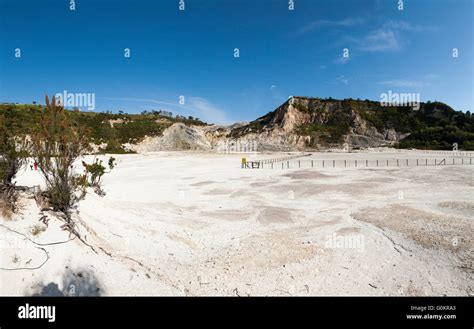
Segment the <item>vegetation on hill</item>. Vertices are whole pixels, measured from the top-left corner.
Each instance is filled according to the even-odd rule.
[[[302,113],[309,114],[311,119],[295,128],[294,134],[311,136],[313,140],[323,145],[340,144],[355,125],[357,115],[382,134],[389,129],[393,129],[397,132],[408,135],[398,143],[395,147],[404,148],[452,149],[454,143],[458,143],[459,149],[474,150],[474,116],[469,112],[456,111],[444,103],[438,102],[421,103],[418,111],[408,106],[381,106],[380,102],[350,99],[340,100],[302,97],[294,97],[292,106]],[[247,132],[249,127],[255,132],[260,132],[276,124],[277,113],[281,108],[273,111],[241,128],[240,132]],[[286,103],[282,106],[286,109],[289,103]]]
[[[459,149],[474,150],[474,117],[468,112],[456,111],[444,103],[438,102],[421,103],[418,111],[408,106],[383,106],[378,102],[368,100],[350,99],[341,100],[301,97],[294,97],[291,105],[309,119],[293,128],[292,134],[307,136],[311,136],[311,142],[326,146],[343,143],[347,135],[355,131],[361,136],[367,133],[367,137],[373,137],[375,127],[379,140],[391,129],[405,136],[395,147],[402,148],[452,149],[454,143],[458,144]],[[173,117],[171,113],[156,111],[138,114],[65,111],[74,126],[87,128],[89,140],[97,145],[106,145],[99,151],[109,153],[127,153],[122,144],[139,142],[146,136],[160,136],[166,128],[177,122],[189,125],[207,125],[198,118],[177,116]],[[15,135],[29,134],[40,121],[40,114],[44,107],[37,105],[0,104],[0,116],[15,124],[11,128]],[[228,134],[227,138],[239,138],[249,133],[260,133],[265,130],[272,130],[282,122],[289,105],[289,101],[277,109],[246,125],[233,128]],[[361,119],[368,127],[360,127]]]
[[[67,116],[75,126],[87,128],[88,136],[90,141],[98,145],[104,143],[108,145],[100,151],[111,153],[123,153],[127,152],[121,145],[125,143],[135,143],[140,141],[146,136],[159,136],[168,127],[177,122],[181,122],[190,125],[207,125],[195,117],[171,117],[163,115],[158,112],[143,112],[140,114],[131,114],[123,113],[115,114],[108,112],[92,112],[66,111]],[[14,133],[18,135],[29,134],[38,126],[44,106],[39,105],[7,104],[0,104],[0,116],[6,118],[7,120],[15,122]]]
[[[456,111],[444,103],[438,102],[429,102],[427,103],[422,103],[419,110],[414,110],[409,107],[381,107],[377,109],[373,109],[360,112],[363,118],[375,126],[379,131],[384,129],[393,128],[398,132],[409,133],[397,146],[401,148],[452,149],[454,143],[458,143],[459,149],[470,150],[474,150],[474,116],[469,112]]]
[[[0,116],[0,215],[7,217],[18,210],[17,202],[18,200],[18,193],[16,185],[15,178],[19,170],[27,161],[25,156],[30,142],[24,137],[16,136],[12,133],[12,129],[15,125],[14,123]]]
[[[296,134],[311,136],[313,141],[318,141],[323,144],[335,144],[342,143],[344,139],[344,136],[350,132],[350,128],[353,124],[353,118],[350,109],[350,105],[342,101],[337,108],[330,108],[315,106],[306,106],[296,101],[292,104],[300,111],[312,114],[321,119],[314,122],[310,122],[303,125],[296,129]]]

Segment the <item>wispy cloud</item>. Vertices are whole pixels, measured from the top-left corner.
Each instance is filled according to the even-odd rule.
[[[170,102],[162,101],[153,99],[145,98],[140,98],[120,97],[99,97],[102,99],[119,101],[136,102],[143,102],[155,104],[160,105],[175,106],[179,106],[179,104]]]
[[[360,51],[371,52],[394,52],[402,50],[407,42],[406,32],[432,32],[437,30],[434,27],[415,24],[400,20],[388,20],[380,27],[373,30],[359,38],[348,38],[352,41],[357,44],[357,46]]]
[[[340,20],[318,20],[312,21],[306,24],[300,29],[295,33],[298,35],[304,34],[310,32],[319,28],[328,27],[332,27],[334,28],[341,27],[345,28],[363,24],[366,21],[360,17],[355,18],[348,18]]]
[[[225,112],[207,100],[201,97],[190,97],[188,103],[185,107],[189,109],[198,115],[200,119],[210,123],[225,124],[230,124],[231,120],[227,116]]]
[[[349,48],[356,51],[351,53],[351,57],[366,53],[385,53],[402,51],[409,43],[409,33],[420,33],[437,31],[436,27],[417,24],[401,20],[397,20],[389,19],[374,26],[369,19],[362,17],[355,17],[336,20],[331,20],[323,19],[311,21],[295,32],[295,35],[302,35],[320,29],[337,28],[346,34],[340,38],[339,42],[334,43],[339,46],[345,44]],[[350,58],[341,56],[334,59],[331,63],[340,65],[349,63]],[[364,33],[360,27],[364,28]]]
[[[385,29],[389,29],[401,31],[420,32],[434,32],[438,30],[436,27],[423,25],[415,24],[401,20],[390,20],[386,22],[385,22],[383,26]]]
[[[327,84],[335,85],[336,84],[341,84],[348,85],[350,82],[350,78],[347,77],[343,75],[341,75],[337,77],[330,80],[326,81]]]
[[[419,80],[399,79],[391,79],[393,80],[384,81],[380,83],[380,84],[392,87],[405,88],[420,88],[424,86],[425,85],[424,81]]]
[[[389,29],[382,28],[377,30],[372,31],[361,39],[357,41],[358,45],[358,49],[363,51],[370,52],[386,52],[397,51],[401,49],[401,43],[396,33]]]
[[[340,82],[346,85],[348,85],[350,81],[350,79],[344,76],[338,76],[340,77],[336,78],[336,81]]]
[[[281,90],[280,89],[277,85],[271,85],[269,89],[270,93],[269,93],[272,98],[272,99],[276,100],[281,101],[285,100],[285,96],[283,95]]]
[[[349,62],[350,58],[349,57],[345,57],[341,56],[333,60],[333,63],[336,64],[345,64]]]
[[[187,115],[191,114],[206,122],[221,124],[228,124],[232,122],[227,116],[225,112],[206,99],[201,97],[193,97],[185,98],[185,103],[183,104],[176,103],[154,99],[146,98],[115,97],[102,97],[103,99],[119,101],[133,102],[137,102],[167,106],[173,109],[183,115]],[[141,108],[145,108],[142,105]]]
[[[438,75],[431,73],[422,77],[414,78],[416,79],[411,78],[405,79],[394,79],[383,81],[380,82],[381,85],[390,86],[388,87],[405,88],[422,88],[431,84],[433,80],[437,79]]]

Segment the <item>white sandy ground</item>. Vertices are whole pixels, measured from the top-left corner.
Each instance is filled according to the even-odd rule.
[[[413,153],[355,154],[316,154],[303,160],[303,168],[297,168],[297,160],[293,161],[290,169],[244,170],[240,168],[241,155],[161,152],[156,153],[116,156],[119,165],[104,180],[105,198],[91,193],[80,203],[74,218],[80,222],[81,232],[97,253],[76,239],[66,243],[41,247],[4,227],[24,233],[38,243],[68,241],[68,233],[60,229],[62,222],[50,213],[46,213],[50,219],[48,228],[34,237],[31,227],[39,224],[40,212],[32,196],[22,196],[22,212],[9,220],[0,218],[0,238],[1,246],[0,295],[229,295],[236,296],[259,295],[473,295],[474,166],[449,166],[366,168],[307,168],[310,160],[333,159],[433,159],[440,156]],[[42,183],[39,173],[27,169],[19,175],[18,184],[31,186]],[[282,156],[286,154],[247,155],[248,159]],[[46,259],[46,252],[50,259],[39,269],[5,270],[23,267],[32,268],[40,266]]]

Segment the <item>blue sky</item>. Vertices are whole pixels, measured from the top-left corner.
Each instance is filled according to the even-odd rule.
[[[96,111],[124,111],[132,113],[163,109],[217,123],[252,120],[274,109],[292,95],[380,100],[380,94],[390,91],[420,93],[422,101],[435,100],[446,102],[457,110],[474,110],[473,82],[473,0],[404,0],[404,11],[398,10],[398,0],[294,0],[294,11],[288,10],[288,0],[185,0],[185,11],[178,11],[178,0],[75,0],[76,11],[69,10],[69,0],[0,0],[0,102],[44,103],[44,95],[67,92],[96,93]],[[15,58],[15,48],[21,48],[21,58]],[[130,58],[124,58],[124,48],[130,48]],[[240,58],[234,58],[234,48],[240,48]],[[343,58],[343,48],[349,49],[349,58]],[[459,57],[453,58],[453,47],[458,49]],[[184,96],[184,105],[179,104],[179,96]]]

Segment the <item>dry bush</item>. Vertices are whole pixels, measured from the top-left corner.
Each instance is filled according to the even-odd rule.
[[[13,213],[11,209],[11,206],[2,198],[0,198],[0,214],[4,219],[8,219],[8,220],[12,218]]]
[[[73,165],[76,159],[85,154],[89,147],[89,144],[84,129],[73,124],[63,106],[57,104],[53,96],[51,104],[47,95],[46,98],[46,107],[43,113],[37,130],[32,137],[32,153],[35,159],[38,163],[39,169],[46,182],[46,190],[44,194],[48,201],[50,207],[55,211],[63,212],[70,221],[70,209],[79,199],[75,194],[77,187],[77,175],[73,171]]]
[[[5,218],[10,218],[13,213],[17,212],[18,208],[17,202],[19,197],[17,188],[14,179],[21,168],[27,160],[27,154],[30,146],[29,142],[25,136],[14,136],[12,131],[15,131],[14,126],[4,118],[0,116],[0,206],[2,214]]]
[[[39,186],[35,189],[34,196],[34,197],[36,204],[41,211],[47,210],[49,206],[48,200],[47,199],[45,195],[46,194]]]
[[[33,236],[37,236],[38,235],[46,230],[46,226],[38,225],[34,225],[31,229],[31,233]]]

